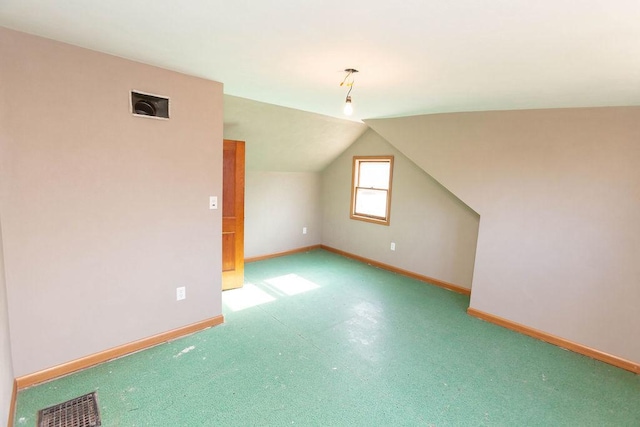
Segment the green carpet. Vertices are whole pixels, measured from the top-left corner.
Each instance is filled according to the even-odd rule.
[[[484,426],[640,426],[640,376],[467,316],[468,298],[415,280],[400,276],[321,250],[311,252],[247,264],[244,289],[223,293],[226,324],[19,392],[15,426],[36,426],[37,410],[97,390],[103,426],[268,426],[293,425],[374,426]]]

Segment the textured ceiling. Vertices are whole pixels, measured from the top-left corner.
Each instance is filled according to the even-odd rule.
[[[226,94],[341,118],[341,106],[347,90],[338,86],[347,67],[359,68],[353,93],[356,119],[442,112],[506,109],[631,105],[640,105],[640,0],[429,0],[390,1],[386,0],[288,0],[250,1],[192,0],[184,2],[164,0],[1,0],[0,5],[0,25],[225,83]]]

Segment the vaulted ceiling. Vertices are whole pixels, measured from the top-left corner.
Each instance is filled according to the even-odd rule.
[[[191,0],[184,2],[165,0],[58,0],[1,0],[0,5],[0,25],[60,41],[224,83],[225,99],[225,137],[247,140],[247,169],[252,170],[291,171],[320,171],[365,131],[364,119],[448,112],[541,108],[640,105],[640,0],[560,0],[536,2],[528,0],[410,0],[398,3],[388,0],[291,0],[251,1]],[[342,109],[347,89],[340,86],[346,68],[358,68],[352,93],[355,111],[352,117],[343,116]]]
[[[353,91],[354,120],[428,113],[506,109],[640,105],[640,0],[484,0],[409,0],[401,2],[386,0],[291,0],[251,1],[191,0],[183,2],[172,0],[57,0],[1,0],[0,5],[0,25],[224,83],[226,94],[343,119],[341,108],[347,90],[339,85],[348,66],[359,69]]]

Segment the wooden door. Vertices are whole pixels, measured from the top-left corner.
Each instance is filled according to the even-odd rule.
[[[242,141],[224,140],[223,159],[222,232],[222,289],[227,290],[242,287],[244,280],[244,199],[245,177],[245,143]]]

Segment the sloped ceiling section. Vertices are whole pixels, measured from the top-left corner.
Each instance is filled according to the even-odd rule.
[[[302,111],[232,96],[224,95],[224,138],[246,141],[246,169],[250,171],[310,172],[321,171],[369,128],[365,124]]]
[[[485,170],[490,169],[493,141],[490,134],[486,139],[479,138],[477,134],[479,128],[485,128],[488,117],[495,118],[491,123],[500,127],[501,120],[506,120],[510,112],[489,112],[485,113],[460,113],[421,115],[389,119],[379,119],[365,120],[368,125],[471,208],[481,214],[487,200],[484,196],[487,187]],[[504,143],[508,147],[512,140],[508,134]]]
[[[638,213],[640,209],[640,178],[636,160],[640,158],[640,107],[508,111],[427,115],[393,119],[370,120],[366,123],[481,215],[471,300],[471,307],[634,362],[640,362],[640,340],[636,340],[639,323],[640,287],[632,286],[640,275],[637,255],[640,251]]]

